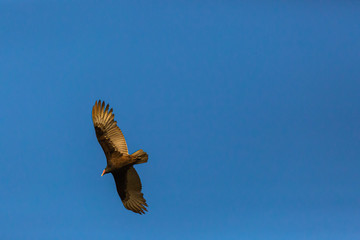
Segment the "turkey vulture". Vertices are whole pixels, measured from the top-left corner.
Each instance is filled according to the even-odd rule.
[[[105,109],[105,102],[95,101],[92,111],[92,118],[94,125],[97,138],[105,154],[107,161],[107,165],[100,176],[108,173],[112,173],[116,184],[117,191],[126,209],[130,210],[136,213],[143,214],[147,211],[146,207],[148,206],[141,192],[142,187],[140,179],[133,165],[147,162],[148,158],[148,154],[141,149],[130,155],[129,156],[127,145],[124,137],[114,118],[113,109],[109,109],[109,104],[107,104]]]

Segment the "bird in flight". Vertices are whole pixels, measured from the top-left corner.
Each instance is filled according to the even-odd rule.
[[[148,206],[141,192],[142,187],[140,179],[133,165],[137,164],[146,163],[148,159],[148,154],[141,149],[132,154],[129,154],[126,142],[122,132],[114,119],[113,109],[109,109],[109,105],[108,103],[105,108],[105,102],[95,101],[92,111],[92,118],[97,138],[105,154],[107,161],[107,165],[100,176],[109,173],[113,175],[116,185],[117,191],[126,209],[130,210],[136,213],[143,214],[147,211],[146,207]]]

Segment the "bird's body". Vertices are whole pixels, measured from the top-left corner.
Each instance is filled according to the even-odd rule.
[[[142,214],[146,209],[147,205],[142,193],[141,192],[142,187],[140,179],[133,165],[147,162],[149,156],[143,150],[139,150],[132,154],[128,154],[128,148],[124,137],[114,118],[114,115],[111,108],[109,112],[109,106],[108,104],[105,109],[105,103],[99,100],[94,104],[92,112],[92,117],[97,138],[105,154],[107,161],[107,165],[102,174],[112,173],[115,181],[118,193],[125,207],[126,208],[134,212]]]

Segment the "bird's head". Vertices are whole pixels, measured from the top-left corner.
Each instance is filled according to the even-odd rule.
[[[102,176],[105,174],[109,173],[111,171],[109,167],[107,166],[103,171],[101,175]]]

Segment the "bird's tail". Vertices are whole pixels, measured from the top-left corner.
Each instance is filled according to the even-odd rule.
[[[148,159],[148,154],[141,149],[132,154],[131,155],[135,160],[134,164],[137,164],[146,163]]]

